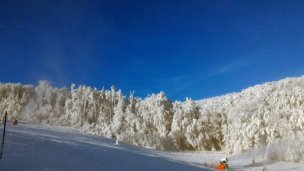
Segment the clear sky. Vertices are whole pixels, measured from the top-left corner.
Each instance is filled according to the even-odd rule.
[[[135,96],[145,97],[149,94],[164,91],[171,100],[183,100],[187,97],[194,99],[201,99],[239,91],[253,85],[284,78],[304,75],[304,0],[298,0],[154,0],[15,0],[0,0],[0,82],[10,82],[37,85],[39,80],[47,80],[57,87],[70,87],[71,83],[86,85],[100,89],[104,87],[110,89],[111,84],[122,90],[124,94],[128,96],[130,91],[135,91]]]

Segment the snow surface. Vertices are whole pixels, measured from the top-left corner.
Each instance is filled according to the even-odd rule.
[[[16,125],[9,125],[8,124],[3,157],[0,161],[0,170],[9,171],[70,171],[84,171],[103,171],[135,171],[148,171],[163,170],[168,171],[172,170],[177,171],[213,170],[213,169],[220,159],[228,156],[223,152],[168,152],[144,149],[129,145],[120,143],[116,146],[116,141],[112,139],[103,138],[99,136],[84,134],[70,128],[66,128],[24,123]],[[295,171],[304,170],[304,165],[300,164],[283,162],[263,162],[258,160],[265,154],[255,151],[256,160],[256,164],[252,164],[252,153],[248,152],[237,156],[229,156],[230,170],[261,171],[265,167],[270,171],[290,170]]]
[[[0,161],[0,171],[43,171],[47,170],[52,171],[106,171],[132,171],[143,170],[147,171],[164,170],[180,171],[185,170],[202,170],[201,168],[193,166],[188,163],[169,160],[146,149],[137,148],[133,146],[121,144],[116,145],[114,140],[91,135],[86,135],[70,129],[50,127],[38,125],[22,124],[15,126],[8,124],[3,157]]]

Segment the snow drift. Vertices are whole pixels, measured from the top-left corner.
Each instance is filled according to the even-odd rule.
[[[173,102],[162,92],[151,95],[143,99],[136,97],[132,94],[127,97],[112,85],[111,90],[99,90],[89,87],[72,85],[70,89],[54,87],[46,81],[40,81],[38,87],[18,84],[0,84],[0,112],[8,111],[10,119],[15,118],[22,120],[60,126],[69,126],[85,132],[92,133],[149,148],[172,150],[222,150],[234,154],[240,153],[247,150],[264,148],[269,144],[269,153],[266,157],[270,159],[275,158],[288,161],[304,162],[304,146],[302,145],[304,124],[304,77],[290,78],[251,87],[241,92],[197,101],[187,99],[183,102]]]

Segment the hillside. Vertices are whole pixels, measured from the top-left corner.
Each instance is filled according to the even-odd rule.
[[[138,148],[120,143],[116,144],[113,140],[91,135],[87,135],[68,128],[59,128],[37,124],[32,124],[22,123],[16,126],[10,125],[7,126],[6,140],[3,157],[0,161],[2,171],[40,171],[44,170],[53,171],[110,171],[132,171],[136,170],[141,171],[153,171],[157,170],[178,171],[190,170],[195,171],[206,171],[211,169],[203,169],[193,165],[192,163],[181,161],[175,161],[171,159],[163,157],[156,152],[150,150]],[[1,126],[0,131],[2,131]]]
[[[99,90],[89,87],[72,85],[70,89],[53,87],[47,81],[40,81],[38,86],[4,83],[0,84],[0,112],[8,111],[10,119],[15,118],[19,120],[42,123],[59,126],[69,126],[82,131],[120,140],[129,143],[149,148],[168,150],[199,150],[204,151],[217,150],[225,151],[232,154],[237,154],[252,149],[267,148],[267,158],[288,161],[304,162],[304,148],[302,144],[304,121],[304,77],[288,78],[275,82],[267,83],[248,88],[239,93],[234,93],[198,101],[187,99],[183,102],[172,102],[163,92],[151,95],[143,99],[136,97],[132,94],[127,97],[113,86],[110,90]]]

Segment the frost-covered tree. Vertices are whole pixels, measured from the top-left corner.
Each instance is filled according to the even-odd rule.
[[[125,98],[122,93],[121,90],[119,90],[114,97],[115,97],[115,101],[113,111],[114,112],[113,121],[111,125],[112,125],[112,130],[113,136],[117,139],[119,139],[119,135],[123,133],[125,128],[126,122],[125,118],[126,102]]]
[[[34,93],[34,88],[31,86],[27,86],[29,85],[24,86],[20,84],[13,84],[7,83],[9,84],[0,84],[0,111],[2,115],[1,119],[4,115],[5,111],[7,111],[9,115],[8,114],[8,119],[13,119],[13,118],[17,119],[21,118],[20,113],[22,112],[23,106],[25,106],[29,100],[30,100]]]
[[[196,105],[192,100],[187,98],[186,102],[182,103],[178,102],[174,103],[173,110],[174,110],[174,114],[170,136],[175,140],[175,145],[176,145],[178,149],[194,149],[193,145],[195,145],[194,141],[197,131],[195,125],[195,124],[199,117],[199,109]]]

